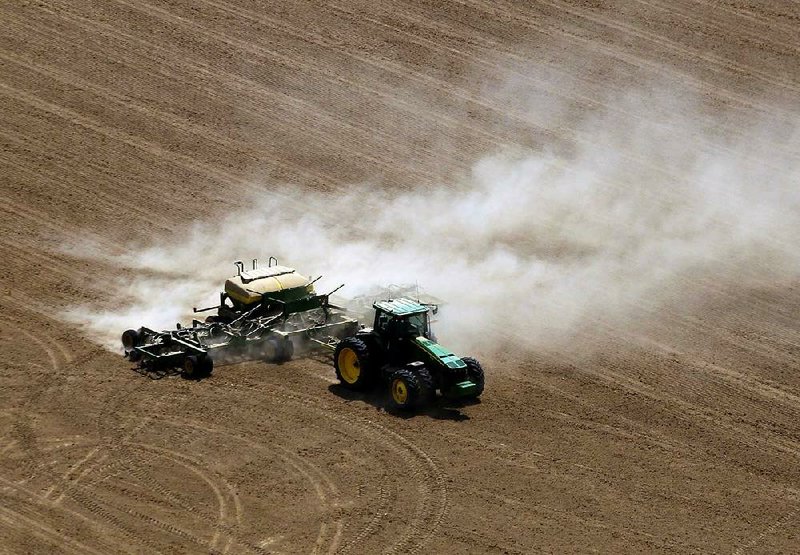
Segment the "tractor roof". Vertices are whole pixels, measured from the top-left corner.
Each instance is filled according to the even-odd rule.
[[[391,299],[374,303],[373,307],[383,311],[394,316],[403,316],[415,314],[424,313],[428,311],[429,307],[418,302],[404,298],[398,299]]]

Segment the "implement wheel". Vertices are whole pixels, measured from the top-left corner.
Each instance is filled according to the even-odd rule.
[[[370,359],[370,354],[366,343],[357,337],[348,337],[339,342],[334,352],[333,360],[337,378],[344,387],[355,390],[362,390],[370,385],[374,377],[374,369]]]
[[[477,385],[477,392],[469,397],[475,398],[479,397],[484,391],[485,381],[484,371],[481,365],[476,359],[469,357],[461,357],[467,367],[467,378]]]
[[[121,339],[123,346],[126,351],[131,351],[139,342],[140,336],[138,331],[131,329],[129,329],[122,333]]]
[[[201,379],[210,375],[213,370],[213,360],[206,355],[190,355],[185,358],[181,374],[186,379]]]
[[[263,349],[265,361],[271,363],[279,363],[291,360],[294,353],[294,345],[290,339],[273,336],[266,340]]]

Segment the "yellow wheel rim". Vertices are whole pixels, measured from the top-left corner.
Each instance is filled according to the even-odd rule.
[[[338,356],[338,364],[340,375],[344,381],[350,384],[355,384],[361,374],[360,366],[357,354],[350,348],[345,347],[341,350]]]
[[[408,399],[408,390],[406,384],[403,380],[399,379],[395,379],[392,384],[392,396],[394,400],[397,404],[402,405],[406,403]]]

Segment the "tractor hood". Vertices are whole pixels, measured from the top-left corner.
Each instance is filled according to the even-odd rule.
[[[424,337],[420,336],[415,339],[415,342],[426,352],[432,357],[448,368],[457,369],[466,368],[466,364],[458,357],[444,347]]]

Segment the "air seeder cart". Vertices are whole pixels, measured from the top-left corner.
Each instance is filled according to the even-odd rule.
[[[191,327],[182,327],[179,323],[174,330],[158,331],[143,327],[126,331],[121,335],[126,356],[147,371],[166,371],[173,368],[180,369],[185,378],[195,378],[209,375],[217,362],[263,359],[274,363],[290,359],[297,348],[308,350],[323,346],[332,348],[341,338],[356,332],[359,323],[343,309],[328,302],[331,293],[319,295],[314,292],[314,281],[297,273],[294,269],[278,265],[276,258],[270,258],[268,266],[259,269],[257,260],[253,260],[252,270],[245,270],[243,262],[236,262],[237,275],[227,280],[218,306],[193,310],[198,313],[216,310],[216,314],[208,317],[203,321],[193,319]]]

